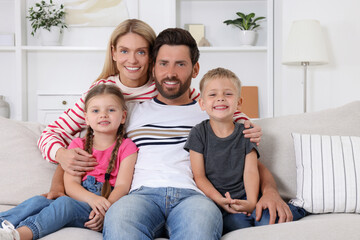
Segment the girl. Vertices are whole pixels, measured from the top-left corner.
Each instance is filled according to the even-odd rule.
[[[113,203],[128,193],[130,188],[138,149],[132,141],[125,137],[124,125],[126,117],[126,108],[124,98],[119,88],[113,85],[102,84],[92,88],[88,93],[85,100],[85,121],[88,126],[86,138],[76,138],[69,144],[69,149],[79,148],[83,149],[97,159],[97,164],[94,170],[87,173],[83,176],[75,176],[65,173],[64,179],[67,196],[60,197],[55,200],[50,200],[43,196],[36,196],[27,200],[16,207],[0,214],[3,229],[0,229],[0,239],[38,239],[65,227],[92,227],[85,224],[88,220],[96,215],[102,221],[106,212]],[[102,224],[95,230],[101,230]],[[17,226],[16,231],[12,225]]]

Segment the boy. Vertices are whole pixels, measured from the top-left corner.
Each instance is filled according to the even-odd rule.
[[[192,169],[195,181],[198,187],[219,206],[223,214],[224,224],[224,233],[243,227],[236,223],[246,218],[246,213],[252,213],[257,202],[259,190],[259,176],[257,164],[258,151],[256,145],[245,138],[242,133],[245,125],[234,122],[232,116],[241,104],[241,99],[240,95],[241,85],[240,81],[234,73],[229,70],[222,68],[216,68],[205,74],[200,83],[200,87],[201,97],[199,102],[201,109],[206,111],[210,118],[200,123],[192,129],[184,148],[190,151],[190,157]],[[227,221],[228,218],[232,220]]]

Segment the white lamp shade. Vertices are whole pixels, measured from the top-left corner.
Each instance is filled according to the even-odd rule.
[[[283,55],[283,59],[282,63],[288,65],[300,65],[304,62],[306,62],[310,65],[319,65],[328,63],[328,57],[326,49],[326,45],[319,21],[315,20],[299,20],[293,22],[288,39],[286,43]]]

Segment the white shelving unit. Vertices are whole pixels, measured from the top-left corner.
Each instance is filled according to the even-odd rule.
[[[194,80],[192,85],[197,88],[199,80],[205,72],[212,68],[220,66],[228,68],[235,72],[242,81],[243,85],[254,85],[259,87],[259,102],[260,118],[273,116],[273,0],[126,0],[131,18],[138,18],[147,22],[157,33],[168,27],[184,27],[184,24],[195,24],[200,23],[205,25],[205,35],[212,45],[211,47],[200,47],[200,73],[198,78]],[[39,91],[42,95],[55,92],[57,97],[62,93],[65,95],[70,91],[76,95],[83,93],[96,78],[102,69],[106,48],[107,41],[113,28],[80,29],[72,28],[65,32],[63,46],[40,46],[39,40],[30,35],[29,24],[25,17],[29,6],[33,4],[35,0],[0,0],[0,22],[7,22],[7,24],[0,24],[0,32],[12,32],[15,36],[15,46],[0,46],[0,70],[2,74],[0,81],[0,95],[4,95],[10,104],[12,119],[38,121],[39,111]],[[267,21],[262,23],[262,28],[258,30],[258,40],[256,46],[250,47],[243,47],[239,45],[237,38],[239,30],[221,23],[227,19],[234,19],[236,11],[251,12],[267,17]]]

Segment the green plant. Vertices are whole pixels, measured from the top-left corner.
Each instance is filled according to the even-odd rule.
[[[30,15],[25,17],[29,19],[30,23],[31,21],[31,26],[33,30],[31,33],[34,37],[35,32],[39,29],[41,28],[45,29],[49,31],[52,26],[56,26],[60,27],[61,32],[62,32],[64,28],[68,28],[65,22],[65,12],[64,7],[61,3],[60,7],[59,7],[50,0],[50,4],[44,1],[39,2],[41,3],[36,3],[35,6],[29,8],[28,13]]]
[[[255,15],[255,13],[251,13],[247,15],[243,14],[245,13],[238,12],[236,13],[239,17],[239,18],[232,20],[227,20],[222,23],[224,23],[228,25],[233,25],[241,29],[242,30],[253,30],[258,27],[261,26],[255,22],[261,20],[266,18],[264,17],[258,17],[254,19]]]

